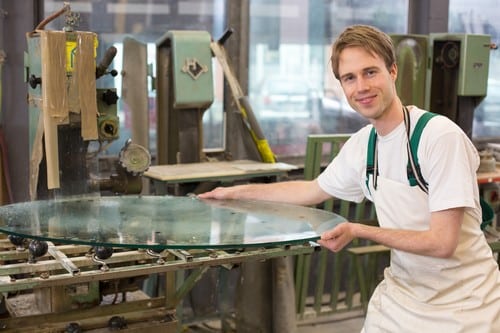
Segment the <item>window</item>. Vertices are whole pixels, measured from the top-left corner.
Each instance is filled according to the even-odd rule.
[[[377,0],[373,1],[353,0],[302,1],[298,0],[251,0],[250,5],[250,37],[249,94],[254,111],[274,153],[281,159],[296,156],[304,156],[307,135],[315,133],[352,133],[368,123],[348,105],[338,82],[334,77],[329,66],[329,56],[331,44],[335,38],[346,26],[357,23],[374,25],[386,32],[406,33],[408,1]]]

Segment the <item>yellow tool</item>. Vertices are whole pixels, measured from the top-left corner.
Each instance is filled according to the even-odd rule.
[[[220,41],[212,41],[210,46],[213,53],[219,62],[222,68],[235,102],[245,124],[261,156],[263,162],[271,163],[275,163],[276,159],[256,119],[247,97],[244,94],[228,62],[227,54]],[[228,30],[225,35],[227,37],[222,37],[221,40],[227,39],[232,30]]]

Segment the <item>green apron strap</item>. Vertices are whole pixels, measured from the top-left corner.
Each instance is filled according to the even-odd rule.
[[[418,148],[420,139],[424,128],[430,119],[437,115],[437,114],[429,112],[425,112],[418,120],[410,139],[410,152],[409,160],[410,158],[414,161],[415,169],[415,173],[412,168],[410,162],[408,162],[407,169],[407,175],[409,183],[412,187],[418,185],[427,193],[427,184],[421,173],[420,167],[418,161]],[[372,128],[369,137],[367,152],[366,177],[366,185],[369,190],[368,182],[370,174],[375,177],[374,173],[375,155],[375,150],[377,135],[374,127]],[[418,180],[420,180],[420,186]]]
[[[421,173],[421,172],[418,160],[418,148],[421,136],[424,128],[430,119],[437,115],[437,114],[429,112],[425,112],[418,120],[413,132],[411,136],[410,143],[411,154],[416,168],[417,175],[414,175],[413,171],[409,162],[408,161],[407,169],[408,179],[411,186],[414,186],[418,184],[416,178],[417,177],[421,180],[423,184],[427,185]]]
[[[366,176],[366,184],[369,191],[369,189],[368,182],[370,173],[372,176],[374,172],[374,157],[375,147],[377,136],[376,132],[374,127],[372,127],[369,137],[368,145],[367,150],[367,155]]]

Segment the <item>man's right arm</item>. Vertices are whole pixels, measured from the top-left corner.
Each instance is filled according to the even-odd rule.
[[[211,191],[200,194],[197,196],[202,199],[237,199],[260,200],[279,202],[302,205],[311,205],[320,203],[330,198],[328,194],[321,189],[316,180],[308,181],[298,180],[300,181],[291,181],[261,184],[247,184],[228,187],[219,187]]]

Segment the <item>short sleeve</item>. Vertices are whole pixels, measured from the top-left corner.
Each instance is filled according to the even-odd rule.
[[[361,202],[365,197],[367,192],[365,183],[366,155],[368,136],[372,126],[369,125],[352,135],[350,139],[345,144],[327,167],[318,177],[318,184],[323,190],[332,196],[341,199],[356,202]]]
[[[429,203],[431,211],[436,211],[458,207],[469,207],[474,208],[476,204],[475,199],[478,194],[478,188],[476,172],[479,165],[479,154],[471,141],[457,125],[442,115],[429,122],[423,132],[418,153],[422,174],[429,185]]]

